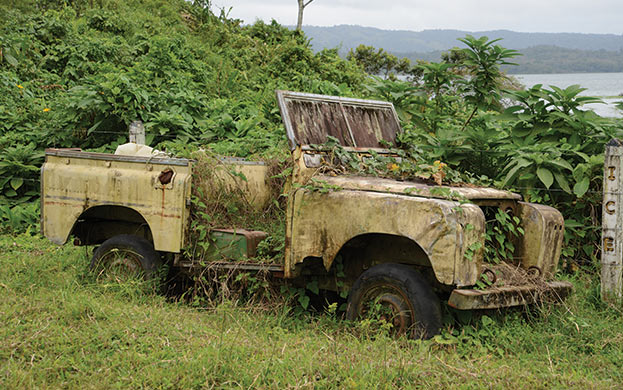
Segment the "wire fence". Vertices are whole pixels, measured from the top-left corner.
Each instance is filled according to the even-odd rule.
[[[419,144],[414,149],[435,150],[452,151],[456,152],[501,155],[508,154],[509,151],[488,149],[482,149],[470,147],[449,145],[427,145]],[[179,139],[185,136],[189,138],[198,139],[200,138],[189,135],[169,134],[150,134],[146,133],[146,136],[161,139]],[[106,134],[113,135],[128,136],[128,131],[102,131],[96,130],[89,133],[89,134]],[[556,153],[564,155],[569,155],[578,156],[585,153],[572,150],[557,149]],[[534,148],[523,147],[520,149],[527,152],[546,153],[546,150]]]

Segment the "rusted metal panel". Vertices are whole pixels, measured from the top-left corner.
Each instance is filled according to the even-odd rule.
[[[528,269],[534,274],[540,275],[546,278],[552,277],[556,271],[561,251],[564,233],[564,219],[559,211],[551,207],[532,203],[518,202],[519,215],[521,222],[521,226],[524,230],[524,235],[521,237],[516,246],[515,256],[523,268]]]
[[[190,163],[188,159],[161,157],[129,156],[130,155],[117,155],[104,153],[84,152],[77,148],[58,149],[52,148],[45,149],[46,156],[69,157],[75,159],[98,160],[107,161],[126,162],[149,163],[161,165],[188,166]]]
[[[58,244],[65,243],[74,225],[84,211],[97,206],[123,206],[138,212],[145,220],[150,229],[156,251],[179,252],[184,241],[188,217],[187,200],[190,196],[191,167],[187,160],[137,157],[61,150],[51,150],[46,153],[46,161],[42,170],[42,232],[52,241]],[[167,184],[163,184],[158,178],[168,169],[173,172]]]
[[[338,186],[344,189],[392,193],[430,198],[462,200],[467,199],[471,200],[492,199],[503,199],[520,200],[521,196],[508,191],[499,190],[491,188],[477,187],[459,187],[428,185],[428,184],[406,181],[398,181],[390,179],[374,177],[349,175],[334,176],[320,175],[314,176],[319,180],[325,181],[329,184]]]
[[[222,181],[222,183],[228,191],[233,192],[240,190],[246,201],[256,209],[261,210],[265,208],[271,200],[271,191],[268,183],[269,169],[267,165],[261,162],[254,162],[237,159],[222,159],[221,164],[216,166],[212,174]]]
[[[342,146],[364,148],[382,148],[386,146],[381,140],[393,145],[400,128],[398,118],[392,104],[387,102],[301,93],[286,91],[276,91],[284,125],[293,151],[297,146],[326,143],[328,135],[337,138]]]
[[[282,264],[267,263],[249,262],[242,262],[238,261],[234,262],[230,261],[217,261],[215,262],[209,262],[205,264],[205,268],[223,269],[227,270],[248,271],[264,271],[281,274],[279,277],[281,277],[284,269]],[[188,264],[192,267],[192,262]]]
[[[210,233],[210,238],[216,245],[217,252],[214,256],[220,256],[227,257],[231,259],[254,258],[257,252],[257,247],[260,241],[264,240],[269,235],[265,232],[261,231],[254,231],[243,229],[212,229]]]
[[[431,199],[384,193],[342,190],[328,193],[320,193],[304,189],[300,189],[294,194],[290,225],[291,232],[290,253],[286,255],[286,278],[295,273],[295,265],[302,262],[307,256],[322,257],[325,267],[329,269],[337,253],[347,241],[358,236],[369,233],[379,233],[407,237],[419,245],[429,258],[436,277],[440,283],[451,285],[470,286],[476,282],[479,275],[482,253],[476,253],[470,262],[463,257],[471,244],[481,240],[485,222],[483,213],[477,205],[437,199]],[[466,229],[467,224],[471,224],[471,229]]]
[[[453,290],[447,304],[454,308],[462,310],[485,309],[491,309],[524,305],[542,301],[546,301],[553,300],[558,301],[564,299],[572,292],[573,288],[571,283],[559,281],[548,282],[545,286],[532,286],[528,285],[522,286],[504,287],[492,288],[484,290],[464,289],[457,289]]]

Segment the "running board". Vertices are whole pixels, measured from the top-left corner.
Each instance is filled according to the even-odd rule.
[[[453,290],[448,301],[448,305],[456,309],[462,310],[485,309],[491,309],[525,305],[540,302],[562,301],[572,292],[573,288],[571,283],[560,281],[554,281],[545,284],[545,286],[515,286],[490,288],[485,290],[465,289],[457,289]]]
[[[219,261],[212,262],[208,262],[202,265],[195,264],[188,262],[179,263],[180,267],[192,269],[202,269],[227,270],[261,272],[269,272],[278,277],[283,277],[284,268],[282,264],[269,263],[247,262]]]

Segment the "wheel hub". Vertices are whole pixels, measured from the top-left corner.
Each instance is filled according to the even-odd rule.
[[[360,318],[367,318],[391,324],[391,328],[390,332],[395,335],[401,335],[406,334],[414,323],[413,312],[407,300],[400,291],[389,286],[384,286],[381,288],[373,289],[368,292],[362,303],[360,310]]]
[[[131,279],[139,276],[142,269],[139,254],[127,249],[121,249],[115,248],[103,256],[100,261],[101,267],[99,275],[109,279],[120,281]]]

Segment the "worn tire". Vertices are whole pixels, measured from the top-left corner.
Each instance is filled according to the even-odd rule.
[[[114,269],[125,271],[126,275],[136,276],[139,275],[148,280],[153,279],[157,274],[158,270],[162,264],[162,260],[159,255],[155,250],[151,242],[141,237],[130,235],[118,235],[107,240],[100,246],[95,251],[91,260],[90,268],[99,275],[103,275],[110,272]]]
[[[441,310],[439,300],[426,280],[416,271],[411,267],[400,264],[389,263],[374,266],[361,274],[354,284],[349,295],[346,314],[346,318],[353,321],[365,317],[370,303],[380,304],[381,307],[387,308],[391,316],[388,322],[392,323],[392,332],[398,336],[404,334],[411,338],[427,339],[439,333],[441,326]]]

